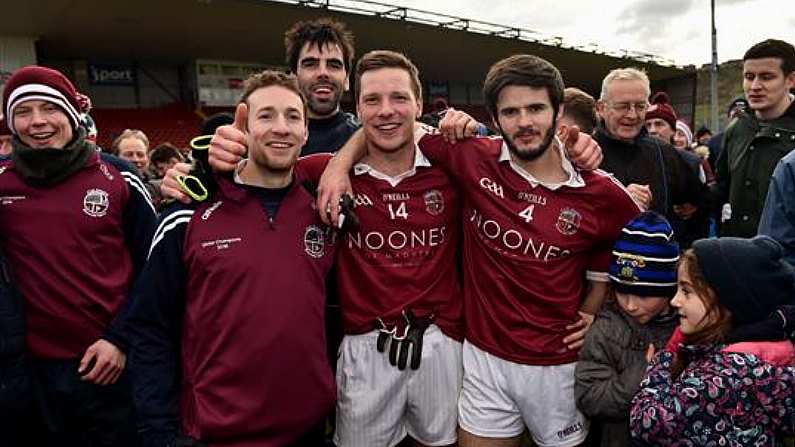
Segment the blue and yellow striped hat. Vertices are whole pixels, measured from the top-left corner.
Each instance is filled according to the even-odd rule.
[[[612,252],[608,274],[615,291],[639,296],[662,297],[672,298],[677,289],[677,266],[679,258],[679,246],[674,237],[671,225],[662,215],[652,211],[646,211],[637,216],[624,226]]]

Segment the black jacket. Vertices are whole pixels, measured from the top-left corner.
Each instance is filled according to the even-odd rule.
[[[3,253],[0,251],[0,419],[7,423],[9,419],[32,404],[32,393],[25,335],[25,316],[23,310],[23,299],[15,284]]]
[[[599,168],[611,173],[624,185],[635,184],[649,185],[652,193],[651,209],[665,216],[670,220],[674,217],[673,205],[690,203],[699,208],[707,206],[707,194],[704,186],[676,149],[649,135],[644,128],[631,143],[612,138],[601,125],[595,132],[594,137],[601,147],[605,158]]]

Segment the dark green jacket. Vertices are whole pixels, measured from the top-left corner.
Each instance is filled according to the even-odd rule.
[[[725,132],[722,151],[717,162],[717,202],[719,211],[722,204],[729,203],[731,207],[731,218],[721,225],[721,236],[750,237],[755,235],[768,190],[770,178],[779,160],[795,147],[795,100],[781,117],[768,121],[761,121],[752,113],[744,113],[732,122]]]

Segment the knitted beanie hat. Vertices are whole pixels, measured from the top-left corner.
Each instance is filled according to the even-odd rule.
[[[677,116],[674,110],[670,104],[670,99],[666,93],[662,92],[658,92],[651,98],[651,106],[649,107],[645,117],[646,120],[657,118],[661,119],[668,123],[672,129],[676,129],[676,124]]]
[[[675,130],[679,130],[682,131],[686,138],[688,148],[692,144],[693,136],[692,132],[687,124],[681,120],[677,120]]]
[[[647,211],[640,214],[624,226],[612,252],[609,270],[609,277],[614,288],[617,292],[649,297],[673,297],[677,289],[677,265],[679,258],[679,246],[675,240],[671,226],[663,216],[653,211]]]
[[[692,248],[698,260],[698,264],[707,282],[717,295],[718,301],[732,312],[734,324],[739,325],[763,320],[779,306],[795,304],[795,269],[783,259],[783,249],[779,243],[767,236],[757,236],[751,239],[727,237],[714,239],[701,239],[694,242]]]
[[[7,124],[12,133],[17,134],[13,123],[14,109],[21,103],[30,100],[40,100],[50,102],[62,109],[70,120],[73,131],[76,131],[80,123],[80,113],[81,109],[77,93],[72,83],[59,71],[44,67],[31,65],[21,68],[15,71],[6,83],[3,94],[3,102],[5,109],[5,115],[8,119]]]

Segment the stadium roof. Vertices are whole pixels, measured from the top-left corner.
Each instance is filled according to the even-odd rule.
[[[88,59],[95,62],[132,61],[157,61],[179,64],[198,59],[211,59],[284,65],[283,33],[293,22],[329,15],[347,23],[356,36],[357,55],[372,49],[383,48],[404,51],[420,68],[422,77],[427,81],[456,81],[480,83],[490,65],[498,59],[517,53],[532,53],[548,59],[560,69],[567,83],[597,94],[601,80],[610,69],[625,66],[637,66],[646,70],[653,82],[693,76],[694,70],[672,66],[670,62],[647,54],[629,52],[605,53],[595,47],[577,48],[567,46],[563,39],[523,29],[361,0],[115,0],[93,1],[51,0],[4,1],[2,34],[6,36],[24,36],[36,38],[39,57],[46,60]]]

